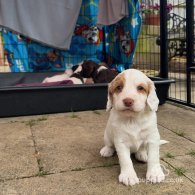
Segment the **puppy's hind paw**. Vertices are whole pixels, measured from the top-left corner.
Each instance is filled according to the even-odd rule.
[[[106,146],[104,146],[100,151],[100,155],[103,157],[111,157],[114,153],[115,150],[113,148]]]
[[[138,152],[135,154],[135,158],[139,161],[143,162],[147,162],[148,158],[147,152],[145,150],[143,151]]]

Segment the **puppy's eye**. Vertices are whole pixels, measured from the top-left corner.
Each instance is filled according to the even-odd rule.
[[[138,86],[137,89],[139,91],[145,91],[145,88],[142,86]]]
[[[116,90],[119,92],[121,92],[123,87],[119,85],[119,86],[116,87]]]

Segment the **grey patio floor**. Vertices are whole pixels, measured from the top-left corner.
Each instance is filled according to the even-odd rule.
[[[117,156],[105,159],[100,157],[99,151],[103,144],[103,135],[108,115],[104,110],[98,111],[90,111],[73,113],[57,114],[37,116],[8,118],[0,119],[0,194],[6,195],[17,194],[35,194],[39,195],[50,194],[75,195],[80,194],[84,195],[89,194],[110,194],[170,194],[195,194],[195,111],[168,104],[159,107],[158,116],[158,124],[160,132],[162,138],[171,142],[161,147],[161,163],[168,175],[164,183],[158,184],[145,183],[146,164],[141,163],[134,160],[134,166],[141,183],[132,187],[123,185],[118,183],[119,166]]]

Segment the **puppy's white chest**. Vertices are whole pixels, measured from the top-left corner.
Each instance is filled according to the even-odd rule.
[[[144,132],[143,134],[141,128],[138,124],[134,123],[131,122],[131,123],[125,125],[121,127],[120,131],[120,135],[116,135],[119,136],[119,140],[121,137],[121,139],[130,149],[132,153],[136,152],[139,148],[145,141],[146,138],[145,137]]]

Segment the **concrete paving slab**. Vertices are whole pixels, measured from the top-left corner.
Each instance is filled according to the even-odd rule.
[[[85,194],[94,195],[122,195],[120,194],[127,195],[132,194],[149,195],[153,194],[158,195],[171,194],[175,194],[179,195],[182,194],[191,195],[194,193],[195,185],[183,176],[181,177],[176,177],[172,170],[170,174],[167,178],[165,183],[157,184],[152,184],[146,183],[142,177],[143,172],[145,176],[146,166],[142,164],[136,164],[135,168],[138,174],[138,176],[142,178],[141,183],[132,187],[128,186],[128,187],[118,183],[119,166],[96,168],[88,169],[81,171],[73,171],[57,174],[50,175],[43,177],[38,177],[22,179],[3,182],[0,183],[0,188],[3,195],[13,194],[17,194],[50,195],[62,195],[66,194],[71,195],[81,195]]]
[[[81,119],[85,121],[86,121],[86,118],[91,121],[92,121],[90,116],[92,116],[92,120],[94,116],[100,116],[94,121],[96,122],[98,118],[101,119],[106,119],[106,116],[108,119],[109,113],[107,112],[104,111],[106,110],[93,110],[95,111],[91,111],[75,112],[60,113],[52,114],[48,114],[38,115],[26,116],[10,117],[4,118],[0,118],[0,124],[3,123],[21,122],[34,121],[38,122],[44,120],[53,120],[61,118],[63,119],[69,117],[74,118],[78,118],[78,114],[80,118]]]
[[[105,166],[111,164],[117,164],[118,160],[116,156],[110,159],[104,159],[99,156],[99,151],[103,144],[103,134],[106,123],[108,118],[108,113],[104,111],[98,111],[98,114],[92,111],[60,114],[54,115],[50,115],[48,119],[37,124],[32,127],[32,130],[34,134],[38,150],[40,155],[41,163],[45,171],[50,172],[56,172],[70,170],[74,169],[90,167],[97,166]],[[191,149],[195,149],[195,143],[190,142],[186,145],[186,139],[178,136],[174,133],[160,126],[159,126],[161,138],[169,141],[170,143],[163,145],[160,150],[161,158],[165,158],[167,153],[170,153],[175,156],[188,154]]]
[[[195,142],[195,111],[189,110],[182,108],[170,104],[166,104],[164,105],[159,107],[158,116],[158,124],[159,124],[175,132],[180,133],[184,133],[184,137],[185,137]]]
[[[180,156],[173,158],[165,159],[166,162],[170,163],[173,167],[178,168],[183,168],[185,170],[184,175],[189,178],[189,179],[195,183],[195,156],[185,155],[187,156]]]
[[[38,173],[37,161],[36,160],[35,155],[35,151],[33,143],[29,126],[23,123],[11,123],[7,124],[0,124],[0,159],[1,157],[0,164],[0,180],[2,180],[20,177],[27,177],[35,174]]]
[[[99,151],[103,145],[103,136],[106,123],[107,119],[96,114],[87,115],[84,111],[83,113],[77,113],[78,118],[72,117],[58,118],[40,122],[32,126],[32,130],[40,156],[39,155],[41,165],[45,171],[50,172],[55,172],[86,168],[87,167],[102,166],[106,166],[112,164],[118,164],[118,160],[116,156],[111,158],[107,159],[100,157]]]
[[[174,156],[182,156],[188,154],[191,150],[195,150],[195,143],[191,142],[185,138],[182,137],[177,135],[171,131],[159,125],[159,131],[162,139],[169,141],[169,143],[165,144],[160,146],[160,154],[161,158],[167,158],[168,153]]]
[[[78,112],[72,112],[64,113],[54,114],[48,115],[48,120],[63,118],[68,118],[66,117],[74,118],[78,118],[86,122],[87,121],[93,122],[93,121],[95,122],[101,120],[101,121],[103,120],[107,121],[108,115],[109,117],[109,112],[107,112],[104,110],[96,110],[92,111]]]

